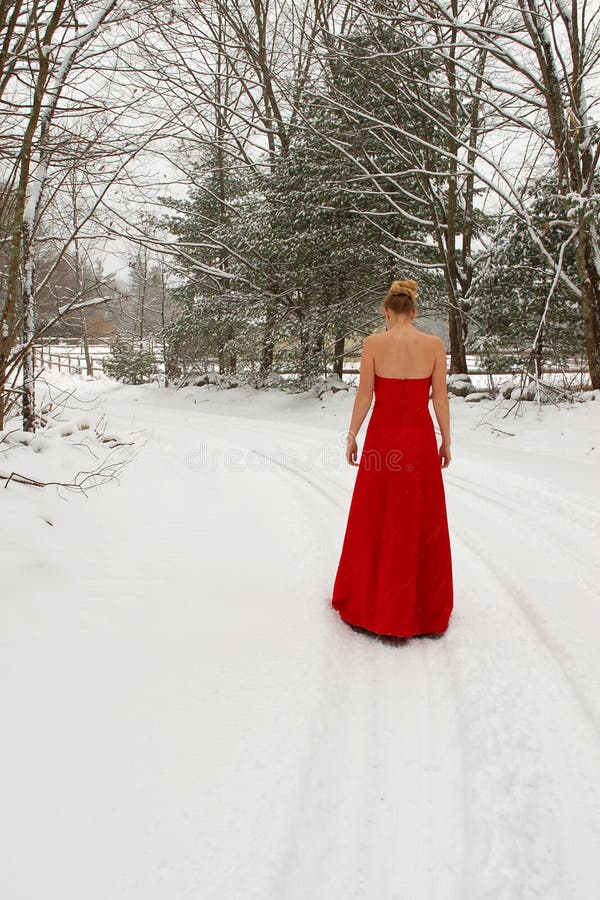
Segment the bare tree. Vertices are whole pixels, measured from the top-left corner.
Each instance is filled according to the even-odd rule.
[[[127,114],[131,124],[138,99],[119,83],[119,55],[132,39],[149,27],[144,11],[151,6],[153,17],[164,4],[133,2],[118,5],[114,0],[87,0],[76,5],[59,0],[53,3],[32,0],[20,4],[0,3],[0,125],[8,137],[0,144],[1,159],[0,220],[4,224],[7,266],[4,297],[0,309],[0,427],[6,413],[9,391],[14,391],[15,374],[23,368],[22,408],[24,429],[35,429],[34,368],[33,347],[39,333],[35,312],[36,293],[44,284],[35,282],[36,248],[46,211],[60,192],[69,192],[69,171],[87,168],[87,210],[56,250],[55,267],[99,209],[111,188],[125,176],[129,163],[156,138],[151,127],[123,126]],[[59,317],[75,309],[81,298],[76,296],[56,313]],[[52,278],[52,265],[44,277]],[[133,34],[127,28],[134,21]],[[106,66],[97,65],[102,57]]]
[[[198,172],[198,159],[211,156],[210,166],[217,176],[213,197],[213,213],[196,232],[196,246],[215,244],[215,233],[228,216],[234,215],[227,186],[230,174],[268,172],[288,153],[292,129],[298,125],[304,86],[315,60],[315,37],[322,5],[311,0],[230,0],[208,4],[193,0],[178,12],[178,29],[161,25],[144,44],[145,58],[154,75],[154,88],[171,115],[176,110],[181,129],[177,152],[168,160],[192,189],[206,191],[205,166]],[[214,264],[207,264],[193,244],[181,240],[167,248],[187,264],[196,256],[198,277],[227,297],[230,262],[239,262],[239,249],[223,244],[214,248]],[[260,369],[265,376],[273,364],[274,329],[287,298],[275,270],[267,286],[270,297],[266,302]],[[145,230],[146,246],[157,247],[156,232]],[[249,273],[256,269],[256,260],[245,258]],[[122,234],[131,229],[123,222]],[[135,239],[142,240],[142,232]]]
[[[568,11],[562,0],[522,0],[516,9],[492,0],[411,2],[385,1],[373,5],[360,2],[337,5],[334,14],[322,17],[319,37],[323,76],[309,90],[344,117],[351,117],[380,151],[361,159],[333,133],[321,135],[354,162],[357,182],[346,185],[349,194],[370,189],[389,198],[391,215],[373,218],[394,258],[412,268],[443,272],[448,301],[452,372],[466,370],[465,346],[474,264],[492,238],[474,228],[484,209],[496,215],[506,211],[519,217],[549,268],[581,303],[592,384],[598,384],[598,242],[594,180],[598,158],[598,126],[591,121],[591,91],[585,87],[598,67],[598,13],[575,1]],[[566,218],[573,226],[567,241],[577,244],[578,280],[573,281],[563,267],[564,247],[552,255],[528,209],[528,185],[541,171],[557,165]],[[400,247],[393,228],[395,219],[415,220],[416,215],[424,228],[423,246]],[[362,64],[363,96],[348,90],[347,80],[337,77],[351,58]],[[421,123],[417,129],[388,112],[397,104],[400,90],[403,110],[412,110],[406,121]],[[390,101],[389,109],[382,114],[373,103],[374,94]],[[352,21],[348,36],[339,37],[339,21]],[[427,248],[433,235],[438,253],[434,262]],[[406,188],[414,174],[419,178],[419,192]],[[356,34],[363,36],[362,56],[353,45]],[[428,217],[415,210],[423,201],[429,208]],[[379,161],[394,159],[392,172]]]
[[[600,388],[600,238],[597,225],[597,170],[600,153],[600,128],[592,116],[599,99],[597,76],[600,66],[600,9],[579,0],[518,0],[517,7],[506,10],[499,6],[486,21],[474,18],[473,9],[479,8],[479,1],[459,8],[442,0],[427,0],[426,9],[429,21],[435,21],[436,27],[457,29],[463,42],[467,42],[494,62],[481,75],[479,97],[480,105],[499,114],[502,127],[510,126],[521,141],[525,154],[522,167],[525,177],[520,184],[511,178],[507,168],[496,163],[494,189],[504,202],[527,223],[531,240],[535,243],[550,268],[580,303],[592,386]],[[549,254],[541,235],[530,221],[524,201],[523,180],[535,173],[538,160],[540,165],[554,165],[557,170],[558,189],[563,199],[565,220],[573,226],[567,242],[576,246],[577,284],[562,268],[563,247],[555,257]],[[424,14],[419,8],[411,15],[422,20]],[[489,149],[481,161],[490,160]]]

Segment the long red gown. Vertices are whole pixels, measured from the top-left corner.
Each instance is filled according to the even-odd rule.
[[[453,607],[452,564],[444,487],[435,431],[428,404],[432,377],[412,379],[383,377],[375,374],[375,401],[359,461],[331,603],[345,622],[378,634],[411,637],[418,634],[440,634],[446,630]]]

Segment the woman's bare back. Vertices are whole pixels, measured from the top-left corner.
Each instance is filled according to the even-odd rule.
[[[371,343],[375,372],[379,377],[386,378],[418,379],[429,377],[433,372],[436,355],[440,341],[438,337],[420,331],[411,325],[401,330],[393,330],[372,334]]]

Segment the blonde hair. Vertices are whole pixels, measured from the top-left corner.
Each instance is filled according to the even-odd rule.
[[[416,301],[418,293],[418,286],[417,282],[411,279],[406,279],[402,280],[397,280],[392,283],[383,301],[383,306],[393,312],[400,314],[409,314],[416,310]]]

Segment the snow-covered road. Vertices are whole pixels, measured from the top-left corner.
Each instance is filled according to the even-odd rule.
[[[1,499],[2,577],[0,683],[2,709],[0,877],[6,900],[435,900],[596,900],[600,881],[600,595],[600,402],[544,411],[540,420],[531,406],[519,420],[501,419],[483,405],[452,400],[453,461],[444,473],[453,558],[455,609],[445,636],[387,643],[350,629],[329,605],[356,470],[344,463],[342,437],[354,394],[316,398],[239,390],[134,388],[81,381],[78,395],[99,396],[114,431],[143,430],[147,439],[120,481],[66,502],[52,492],[11,485]]]

